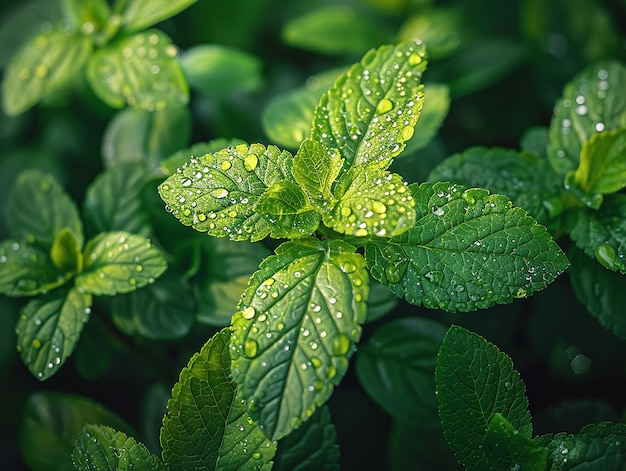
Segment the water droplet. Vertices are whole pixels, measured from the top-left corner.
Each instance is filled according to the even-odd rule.
[[[435,216],[443,216],[444,214],[444,209],[440,207],[434,206],[433,205],[432,212]]]
[[[390,111],[393,109],[394,105],[392,101],[386,98],[383,98],[378,104],[376,108],[376,113],[380,115]]]
[[[252,458],[256,460],[260,459],[262,455],[261,454],[260,452],[255,452],[252,454]]]
[[[343,206],[340,211],[341,216],[344,217],[349,217],[352,212],[350,208],[346,206]]]
[[[341,267],[341,270],[345,273],[352,273],[356,271],[356,267],[353,263],[349,262],[345,262]]]
[[[217,188],[211,191],[211,195],[217,199],[221,199],[227,197],[229,194],[228,190],[224,188]]]
[[[231,162],[227,160],[226,160],[222,162],[221,167],[222,170],[225,171],[229,170],[232,166]]]
[[[311,364],[316,368],[320,368],[322,365],[322,361],[318,358],[316,357],[312,357],[311,360]]]
[[[32,340],[32,347],[36,349],[42,348],[41,347],[42,345],[40,340],[35,338],[35,339]]]
[[[257,166],[258,162],[258,158],[256,154],[248,154],[244,159],[244,167],[247,171],[251,171],[255,169]]]
[[[409,65],[414,66],[419,65],[422,61],[423,59],[421,55],[417,53],[416,53],[409,55],[409,59],[408,61]]]
[[[397,265],[389,264],[385,269],[385,275],[389,283],[397,283],[402,280],[403,273]]]
[[[256,312],[255,308],[251,306],[247,306],[241,313],[243,318],[248,320],[253,318],[255,316]]]
[[[372,204],[372,211],[378,214],[384,214],[386,211],[386,205],[381,202],[377,201],[373,201]]]
[[[258,344],[255,340],[249,339],[247,339],[244,343],[243,351],[244,355],[248,357],[248,358],[252,358],[256,357],[258,350]]]
[[[605,267],[609,269],[614,270],[618,269],[617,256],[616,250],[612,245],[607,243],[603,243],[598,246],[595,251],[595,256],[598,262]]]
[[[332,346],[333,353],[338,356],[342,356],[346,354],[350,348],[351,342],[347,335],[343,334],[339,334],[333,339]]]
[[[513,387],[513,383],[509,381],[506,381],[505,383],[505,387],[507,390],[511,390]]]

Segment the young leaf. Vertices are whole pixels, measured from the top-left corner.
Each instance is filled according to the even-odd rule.
[[[279,181],[286,180],[291,175],[292,155],[273,146],[265,147],[259,144],[249,146],[242,144],[213,153],[191,159],[180,171],[170,177],[159,186],[159,193],[173,215],[185,225],[217,237],[228,237],[234,240],[261,240],[271,232],[271,224],[253,209],[255,204],[268,187]]]
[[[415,214],[413,197],[401,176],[381,169],[375,162],[364,168],[356,168],[345,176],[335,189],[335,197],[339,200],[331,211],[323,214],[323,220],[325,225],[340,233],[360,237],[370,236],[391,237],[401,234],[410,228],[415,221]]]
[[[312,415],[316,409],[326,401],[347,370],[349,359],[360,336],[362,324],[365,318],[365,302],[368,292],[368,279],[364,260],[350,244],[336,240],[321,241],[311,238],[284,243],[276,250],[276,254],[263,262],[259,271],[254,274],[232,321],[233,336],[231,340],[233,360],[233,371],[250,415],[259,422],[267,436],[274,440],[282,438]]]
[[[439,413],[445,437],[458,460],[469,469],[489,469],[481,466],[487,463],[492,450],[481,446],[487,434],[495,414],[500,414],[518,433],[522,438],[530,439],[532,432],[525,387],[510,358],[480,336],[458,326],[452,326],[448,331],[438,354],[435,376],[437,387],[437,399],[439,403]]]
[[[423,102],[421,76],[426,67],[425,50],[422,44],[413,42],[390,46],[385,46],[367,53],[359,63],[352,66],[321,99],[314,113],[312,137],[329,148],[339,149],[346,163],[343,169],[347,170],[355,166],[362,167],[373,162],[383,169],[387,168],[395,157],[403,151],[405,144],[413,135]]]
[[[282,439],[279,443],[275,459],[274,470],[279,471],[324,471],[339,470],[339,459],[340,451],[334,426],[331,421],[331,415],[327,406],[322,406],[315,414],[300,427]]]
[[[63,0],[62,3],[66,19],[70,22],[72,28],[86,35],[96,35],[98,45],[102,44],[108,39],[117,31],[116,22],[111,16],[112,12],[107,0]],[[103,37],[98,37],[103,33]]]
[[[431,171],[428,181],[444,181],[456,183],[469,187],[486,188],[492,192],[505,195],[511,199],[514,205],[525,209],[539,222],[546,225],[561,212],[559,192],[562,179],[553,171],[548,162],[530,153],[498,148],[473,147],[447,158]]]
[[[55,267],[64,273],[69,274],[79,273],[82,269],[83,262],[81,248],[74,233],[68,227],[59,232],[55,238],[50,251],[50,259]]]
[[[91,424],[87,424],[78,436],[76,442],[76,446],[72,453],[72,461],[77,471],[114,471],[130,469],[138,471],[167,471],[166,467],[156,455],[151,454],[143,444],[137,442],[131,437],[110,427]]]
[[[495,303],[509,303],[515,298],[528,296],[545,287],[568,267],[567,259],[543,226],[539,225],[521,209],[512,207],[509,199],[501,195],[492,195],[484,189],[468,189],[447,183],[410,185],[416,205],[417,220],[410,230],[387,241],[369,241],[366,246],[366,258],[373,277],[413,304],[450,311],[470,311],[491,306]]]
[[[37,170],[27,170],[21,172],[9,195],[7,207],[7,218],[12,233],[15,238],[22,238],[40,245],[47,250],[51,247],[55,238],[60,231],[66,228],[70,229],[74,235],[78,245],[82,247],[83,241],[83,229],[81,220],[75,204],[60,185],[51,175],[45,174]]]
[[[92,296],[73,288],[68,290],[56,290],[46,295],[31,300],[22,310],[21,315],[16,327],[18,348],[23,361],[34,376],[41,380],[47,379],[56,373],[73,351],[79,338],[83,326],[89,317],[92,300]]]
[[[96,51],[89,59],[87,70],[87,76],[94,91],[104,102],[117,109],[127,105],[149,111],[162,110],[169,106],[184,105],[188,100],[188,86],[176,57],[178,53],[168,36],[157,30],[149,30],[127,37],[123,37],[111,44],[107,48]]]
[[[626,67],[618,62],[606,61],[589,67],[581,72],[565,85],[562,96],[555,105],[554,112],[550,125],[548,154],[553,168],[562,175],[577,169],[582,146],[594,133],[622,128],[626,120],[626,102],[622,98],[622,91],[626,82]]]
[[[190,6],[194,4],[197,0],[124,0],[117,3],[123,7],[118,13],[122,16],[122,26],[126,32],[133,32],[142,30],[176,15]]]
[[[626,234],[625,230],[626,224],[626,195],[620,194],[616,194],[605,197],[600,211],[596,211],[586,208],[574,208],[567,212],[565,220],[565,226],[573,242],[590,257],[594,258],[605,267],[611,270],[626,273]]]
[[[19,115],[33,106],[46,96],[67,84],[76,75],[87,59],[92,49],[92,42],[88,37],[71,32],[59,27],[55,27],[38,34],[21,47],[12,59],[6,71],[2,85],[4,111],[10,116]]]
[[[230,332],[227,328],[218,333],[204,345],[200,352],[195,354],[181,373],[179,380],[174,386],[161,431],[162,457],[171,471],[186,471],[192,469],[203,469],[221,471],[250,470],[269,470],[272,466],[272,459],[276,451],[276,445],[268,440],[260,429],[246,414],[245,406],[236,398],[236,385],[231,381],[229,344]]]
[[[130,292],[151,283],[166,270],[166,261],[160,250],[153,246],[149,240],[141,236],[119,231],[100,234],[89,241],[84,249],[84,270],[76,277],[76,286],[82,291],[96,295],[111,295]]]

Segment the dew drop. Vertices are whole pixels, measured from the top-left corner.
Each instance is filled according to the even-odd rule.
[[[394,106],[392,101],[386,98],[383,98],[378,104],[376,108],[376,113],[380,115],[388,112],[392,110]]]
[[[409,59],[408,61],[409,65],[413,66],[418,65],[422,62],[423,58],[418,54],[416,53],[409,55]]]
[[[402,280],[403,273],[398,267],[397,265],[391,264],[385,268],[385,275],[389,283],[397,283]]]
[[[245,319],[251,319],[255,316],[256,312],[255,308],[251,306],[247,306],[242,312],[242,317]]]
[[[312,357],[311,360],[311,364],[316,368],[320,368],[322,365],[322,361],[320,358],[316,357]]]
[[[352,212],[350,208],[346,206],[345,206],[341,208],[340,213],[342,217],[349,217]]]
[[[221,199],[227,197],[229,194],[228,190],[224,188],[217,188],[211,191],[211,195],[217,199]]]
[[[252,454],[252,458],[256,460],[260,459],[261,457],[261,453],[259,452],[255,452]]]
[[[243,351],[244,355],[248,357],[248,358],[252,358],[256,357],[258,350],[258,344],[255,340],[249,339],[244,342]]]
[[[41,347],[42,345],[40,340],[38,339],[33,339],[32,343],[32,347],[36,349],[42,348]]]
[[[339,334],[333,339],[332,346],[332,350],[335,355],[342,356],[346,354],[349,349],[351,344],[350,340],[347,335],[343,334]]]
[[[257,166],[258,162],[258,158],[256,154],[248,154],[244,159],[244,167],[247,171],[251,171],[255,169]]]
[[[386,211],[386,206],[384,203],[377,201],[373,201],[372,204],[372,211],[378,214],[384,214]]]
[[[341,267],[341,270],[345,273],[352,273],[356,271],[356,267],[353,263],[349,262],[345,262]]]
[[[224,160],[221,165],[221,169],[224,171],[229,170],[232,166],[231,162],[227,160]]]

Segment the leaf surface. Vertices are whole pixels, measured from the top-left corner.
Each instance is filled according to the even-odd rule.
[[[412,304],[451,311],[470,311],[491,306],[495,303],[509,303],[515,298],[528,296],[543,288],[568,267],[567,259],[543,226],[539,225],[521,209],[512,207],[510,200],[502,195],[492,195],[484,189],[468,189],[447,183],[425,183],[419,186],[411,185],[418,219],[410,230],[389,240],[367,242],[366,257],[372,276]]]
[[[122,25],[127,32],[142,30],[176,15],[190,6],[194,4],[197,0],[127,0],[119,3],[124,6],[119,13],[122,17]]]
[[[430,83],[424,87],[424,102],[419,119],[419,126],[415,127],[413,136],[407,142],[406,147],[401,156],[409,155],[423,149],[433,140],[446,117],[448,113],[450,105],[450,94],[449,89],[446,85]]]
[[[251,279],[232,321],[233,373],[251,416],[259,422],[267,436],[273,439],[282,438],[307,419],[326,401],[347,370],[349,359],[360,336],[362,323],[365,319],[365,302],[368,292],[368,279],[364,260],[350,244],[335,240],[321,241],[311,238],[284,243],[276,251],[276,255],[267,258]]]

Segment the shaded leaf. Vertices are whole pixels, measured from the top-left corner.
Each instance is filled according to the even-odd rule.
[[[73,288],[68,290],[56,290],[46,295],[38,297],[30,301],[22,310],[16,328],[18,349],[25,364],[34,376],[41,380],[47,379],[55,374],[74,350],[79,339],[83,326],[89,318],[92,301],[92,296]]]
[[[452,53],[461,45],[463,40],[467,40],[468,32],[463,30],[465,26],[464,13],[459,8],[429,8],[426,12],[410,16],[403,25],[398,33],[399,40],[406,41],[421,39],[427,47],[427,52],[432,59],[439,59],[448,56]]]
[[[195,354],[181,373],[179,380],[174,386],[161,429],[161,442],[163,458],[170,470],[186,471],[190,469],[225,470],[270,470],[276,446],[266,438],[260,428],[246,414],[245,406],[236,397],[236,385],[231,381],[229,345],[230,332],[226,329],[218,333],[204,345],[200,352]]]
[[[367,301],[367,312],[366,323],[373,322],[387,315],[395,308],[399,301],[397,296],[386,286],[372,279],[370,279],[369,294]]]
[[[267,436],[273,439],[281,439],[313,414],[316,409],[326,401],[347,370],[349,359],[360,336],[362,323],[365,319],[365,302],[368,292],[368,279],[364,260],[350,244],[336,240],[321,241],[311,238],[284,243],[276,251],[276,255],[267,258],[252,278],[232,322],[233,334],[232,339],[233,373],[251,416],[259,422]]]
[[[509,199],[501,195],[491,195],[484,189],[468,189],[447,183],[410,185],[416,205],[417,219],[412,229],[387,241],[369,241],[366,246],[366,258],[373,277],[413,304],[450,311],[467,311],[489,307],[496,303],[509,303],[515,298],[528,296],[545,287],[567,268],[567,259],[543,226],[539,225],[521,209],[512,207]]]
[[[176,15],[196,2],[197,0],[126,0],[120,4],[124,6],[120,13],[122,17],[122,26],[128,32],[142,30]]]
[[[548,133],[548,127],[544,126],[534,126],[525,130],[520,141],[520,147],[521,151],[534,154],[542,159],[548,159],[547,149],[549,140]]]

